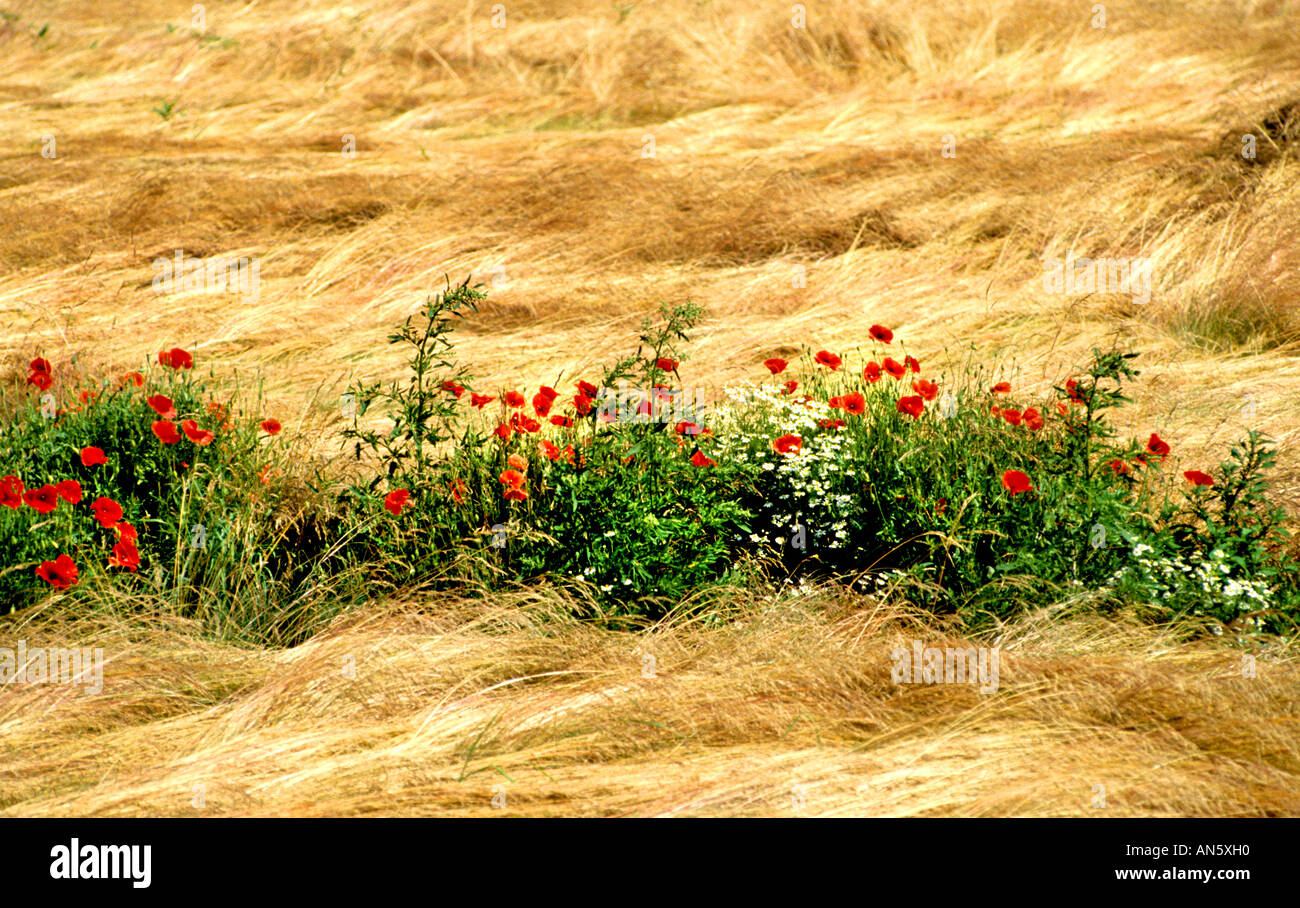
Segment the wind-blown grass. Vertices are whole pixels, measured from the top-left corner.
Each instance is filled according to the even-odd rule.
[[[205,642],[182,620],[73,615],[54,607],[27,614],[15,630],[33,645],[57,646],[92,638],[111,661],[97,697],[37,684],[0,690],[0,815],[183,816],[1271,816],[1300,814],[1300,730],[1294,693],[1300,674],[1293,646],[1260,653],[1257,678],[1243,679],[1241,652],[1216,640],[1189,646],[1174,628],[1143,627],[1045,611],[968,642],[901,604],[830,590],[766,599],[735,590],[721,627],[673,616],[635,633],[613,633],[569,616],[582,606],[542,589],[513,595],[413,596],[340,619],[330,630],[288,651]],[[920,639],[927,645],[1001,645],[1001,684],[996,696],[981,695],[969,684],[911,685],[890,682],[890,652]]]

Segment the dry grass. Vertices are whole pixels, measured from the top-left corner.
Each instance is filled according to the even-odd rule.
[[[888,323],[929,364],[969,343],[1014,362],[1020,388],[1040,391],[1112,338],[1146,354],[1129,428],[1160,431],[1195,466],[1253,425],[1282,441],[1280,496],[1300,503],[1298,287],[1300,195],[1294,139],[1300,17],[1291,2],[1107,3],[1107,27],[1091,28],[1091,4],[1046,0],[808,3],[807,29],[792,28],[789,4],[506,2],[506,28],[493,28],[490,2],[207,2],[206,42],[190,33],[188,4],[3,0],[0,34],[0,357],[13,368],[38,351],[61,363],[78,354],[123,370],[165,345],[186,344],[221,373],[265,369],[272,407],[291,432],[356,374],[394,377],[403,366],[381,340],[445,276],[506,274],[461,345],[485,385],[578,377],[626,349],[640,318],[660,300],[696,299],[710,312],[683,373],[696,386],[718,386],[801,344],[848,350],[872,322]],[[193,782],[208,784],[210,811],[238,813],[481,812],[493,772],[458,780],[470,740],[485,734],[468,770],[495,765],[512,775],[510,808],[533,813],[751,813],[787,811],[791,783],[807,781],[809,813],[1088,813],[1089,786],[1111,780],[1109,813],[1296,813],[1296,719],[1284,695],[1292,661],[1252,685],[1213,679],[1229,655],[1074,623],[1017,639],[1005,694],[988,701],[953,690],[890,690],[881,676],[883,618],[763,614],[727,631],[662,631],[662,678],[640,681],[631,638],[587,628],[495,634],[453,609],[444,619],[388,611],[287,654],[209,648],[170,624],[120,652],[102,698],[60,701],[57,691],[5,692],[5,803],[10,813],[186,812]],[[1156,288],[1148,306],[1115,295],[1044,296],[1038,259],[1076,254],[1153,258]],[[260,298],[152,293],[152,260],[181,248],[194,255],[261,257]],[[350,650],[366,668],[346,685],[330,665]],[[92,631],[110,641],[145,633],[129,623]],[[1260,137],[1254,162],[1238,155],[1244,131]],[[582,671],[496,688],[490,684],[550,671]],[[56,136],[57,158],[41,157],[41,135]],[[341,155],[343,135],[356,136],[357,156]]]
[[[1300,658],[1281,647],[1259,658],[1257,678],[1242,678],[1240,651],[1220,644],[1180,644],[1171,633],[1042,614],[977,645],[1001,645],[999,690],[984,696],[969,685],[892,684],[890,652],[897,645],[958,645],[958,640],[902,609],[845,593],[737,602],[734,620],[719,629],[679,620],[638,633],[616,633],[561,618],[560,601],[544,596],[499,598],[494,604],[442,597],[369,611],[290,651],[251,651],[200,643],[181,623],[65,620],[56,612],[34,616],[24,631],[30,646],[60,646],[89,631],[110,658],[100,695],[39,686],[14,687],[0,695],[0,815],[531,815],[1248,816],[1300,814]],[[1098,784],[1105,788],[1105,809],[1093,807]]]

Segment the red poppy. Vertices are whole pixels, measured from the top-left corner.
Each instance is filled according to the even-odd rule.
[[[282,425],[276,418],[269,418],[262,421],[260,425],[264,432],[270,435],[277,435],[282,429]]]
[[[143,374],[137,371],[133,371],[125,374],[118,379],[122,385],[129,383],[133,384],[137,388],[142,387],[144,383],[144,378]]]
[[[919,360],[909,355],[905,356],[904,363],[913,373],[919,373],[920,369]]]
[[[459,478],[449,482],[449,491],[452,498],[455,503],[459,504],[463,503],[468,494],[468,490],[463,481]]]
[[[931,401],[935,400],[938,394],[938,388],[936,384],[927,380],[922,379],[913,382],[912,387],[925,401]]]
[[[1215,485],[1214,479],[1209,475],[1201,471],[1195,470],[1190,470],[1183,473],[1184,477],[1194,486],[1200,486],[1211,487]]]
[[[886,358],[882,364],[884,371],[890,375],[893,379],[901,379],[906,371],[906,367],[891,358]]]
[[[1108,462],[1106,465],[1111,471],[1117,475],[1127,475],[1131,473],[1131,467],[1122,460],[1115,459]]]
[[[471,402],[473,406],[479,409],[483,409],[486,405],[494,400],[494,396],[475,393],[471,391]]]
[[[27,379],[27,383],[35,386],[41,391],[46,391],[52,386],[53,382],[52,376],[48,373],[40,372],[31,372]]]
[[[498,425],[493,431],[495,435],[503,440],[508,440],[512,434],[511,426],[503,423]]]
[[[511,467],[503,471],[499,477],[499,481],[503,484],[508,486],[519,487],[523,486],[526,481],[525,475],[518,469]]]
[[[1153,454],[1163,457],[1170,453],[1170,446],[1165,442],[1159,438],[1158,434],[1152,432],[1147,445],[1147,451]]]
[[[883,343],[888,344],[892,342],[894,335],[893,331],[881,325],[872,325],[869,329],[869,333],[874,339]]]
[[[1065,388],[1071,401],[1081,401],[1078,389],[1078,381],[1075,379],[1071,379],[1066,382]]]
[[[54,485],[46,484],[39,488],[29,490],[23,494],[23,501],[44,516],[56,508],[60,496]]]
[[[783,393],[788,395],[793,393],[798,388],[798,384],[797,380],[791,379],[784,383],[783,388]]]
[[[525,402],[525,398],[522,393],[515,391],[508,391],[505,396],[505,400],[508,406],[512,408],[519,408],[523,406]]]
[[[53,561],[46,561],[36,568],[37,576],[49,583],[58,590],[65,590],[70,586],[76,584],[78,579],[78,570],[72,558],[66,554],[61,554]]]
[[[190,353],[177,346],[167,351],[161,351],[158,358],[161,365],[170,367],[177,370],[186,369],[192,369],[193,365],[193,359]]]
[[[52,386],[53,382],[51,371],[52,367],[49,361],[38,356],[30,362],[30,368],[27,383],[35,386],[42,391],[48,390]]]
[[[112,553],[107,564],[112,567],[123,567],[133,572],[138,568],[140,561],[139,552],[134,541],[123,538],[113,546]]]
[[[919,396],[901,396],[896,404],[898,412],[909,415],[914,419],[919,418],[923,411],[924,407],[923,399]]]
[[[843,420],[837,419],[822,419],[818,421],[818,425],[822,428],[829,429],[836,429],[843,428],[847,425]]]
[[[552,401],[556,400],[560,394],[555,389],[549,386],[540,386],[539,393]]]
[[[71,504],[78,504],[82,499],[82,489],[79,482],[75,480],[70,479],[63,480],[55,484],[55,488],[58,495],[64,500]]]
[[[667,372],[672,372],[676,371],[679,365],[678,361],[665,357],[657,359],[656,363],[656,367],[661,370]]]
[[[525,458],[517,454],[511,454],[507,459],[508,466],[521,472],[527,471],[528,462]]]
[[[764,361],[763,365],[774,375],[779,374],[784,371],[788,366],[788,362],[783,359],[774,357]]]
[[[818,364],[826,366],[833,371],[838,369],[842,363],[842,359],[837,355],[823,350],[816,353],[814,359]]]
[[[1010,383],[1004,381],[996,384],[992,387],[992,393],[1008,393],[1011,391],[1011,387]]]
[[[696,423],[688,421],[680,421],[674,428],[675,433],[679,435],[697,435],[700,431],[700,426]]]
[[[853,415],[860,416],[864,414],[866,408],[864,396],[856,391],[843,396],[841,400],[843,408],[849,413]]]
[[[172,400],[164,395],[155,395],[148,398],[146,402],[160,416],[165,419],[174,419],[177,415],[177,411]]]
[[[547,440],[541,440],[538,444],[539,451],[548,459],[554,461],[559,457],[560,449],[553,443]]]
[[[507,487],[503,493],[503,499],[521,501],[527,499],[527,492],[523,487],[526,481],[525,475],[514,469],[507,469],[500,474],[500,482]]]
[[[540,430],[540,423],[536,420],[521,413],[516,413],[511,416],[510,423],[513,430],[520,433],[534,433]]]
[[[152,423],[152,430],[162,443],[167,444],[171,444],[179,442],[181,436],[177,430],[175,425],[169,420],[157,420]]]
[[[385,497],[383,507],[395,516],[400,516],[401,511],[409,505],[410,493],[408,489],[402,488],[390,491]]]
[[[1045,423],[1041,415],[1037,409],[1031,407],[1026,409],[1023,413],[1024,423],[1031,431],[1039,431],[1044,427]]]
[[[106,497],[101,497],[92,502],[92,511],[96,520],[105,528],[111,528],[121,520],[123,513],[121,506],[113,500]]]
[[[457,400],[461,398],[465,390],[464,386],[448,379],[441,384],[442,390],[452,393]]]
[[[1008,470],[1004,472],[1001,480],[1003,487],[1007,489],[1012,495],[1031,490],[1033,487],[1028,476],[1024,472],[1017,470]]]
[[[214,432],[199,429],[196,422],[191,419],[186,419],[181,424],[182,430],[192,443],[198,446],[205,446],[211,443],[214,438]]]
[[[580,393],[593,399],[597,398],[598,388],[594,385],[586,381],[580,380],[576,383]]]
[[[557,414],[550,417],[550,422],[554,425],[564,428],[568,428],[573,426],[573,419],[567,416]]]
[[[580,393],[574,396],[573,401],[574,407],[577,413],[584,416],[589,414],[593,408],[595,402],[593,398],[584,393]]]
[[[999,416],[1001,415],[1001,408],[995,404],[990,406],[990,412],[992,415]]]
[[[880,380],[882,374],[880,365],[873,361],[866,363],[863,375],[865,381],[869,383],[874,383]]]
[[[13,509],[21,507],[23,500],[24,487],[22,481],[15,475],[10,474],[0,479],[0,504]]]
[[[547,416],[552,406],[553,399],[548,397],[544,394],[539,393],[533,397],[532,401],[535,412],[539,416]]]
[[[691,458],[691,463],[697,467],[706,467],[715,466],[716,462],[707,457],[703,452],[697,449],[693,454]]]
[[[1022,421],[1022,415],[1020,411],[1008,408],[1001,411],[1002,418],[1012,425],[1017,426],[1021,425]]]
[[[797,454],[801,452],[802,440],[800,436],[792,434],[788,434],[776,439],[772,442],[772,447],[776,452],[784,455],[792,453]]]
[[[123,521],[119,521],[113,527],[121,540],[132,542],[136,541],[138,537],[137,531],[130,523]]]

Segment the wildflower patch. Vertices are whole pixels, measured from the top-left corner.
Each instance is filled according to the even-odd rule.
[[[1132,440],[1119,438],[1108,420],[1138,379],[1131,353],[1095,350],[1092,362],[1046,394],[1025,395],[973,365],[935,370],[908,348],[905,330],[873,323],[851,351],[810,342],[800,358],[766,356],[751,376],[712,398],[682,381],[690,366],[681,346],[703,313],[692,304],[662,308],[658,321],[645,320],[637,352],[589,376],[558,376],[534,389],[481,386],[453,353],[452,328],[485,296],[464,283],[432,298],[389,336],[411,364],[406,382],[357,382],[348,391],[340,443],[348,461],[330,468],[288,455],[289,434],[278,417],[214,394],[189,349],[167,346],[144,368],[113,378],[81,376],[42,355],[32,358],[0,440],[0,533],[12,560],[0,576],[0,590],[15,607],[50,592],[72,595],[99,588],[162,592],[183,612],[292,639],[319,609],[314,591],[327,588],[332,601],[363,601],[376,588],[425,585],[555,583],[580,587],[603,616],[640,620],[707,597],[713,586],[833,578],[981,623],[1069,596],[1105,610],[1133,605],[1161,619],[1181,615],[1236,632],[1276,632],[1295,626],[1300,575],[1285,549],[1284,513],[1268,501],[1266,475],[1275,462],[1270,441],[1251,431],[1218,467],[1178,463],[1177,447],[1154,425]]]

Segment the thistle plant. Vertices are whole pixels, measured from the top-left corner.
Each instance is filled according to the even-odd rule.
[[[406,383],[393,382],[388,385],[358,381],[349,390],[357,404],[354,424],[342,431],[343,438],[354,443],[354,455],[359,461],[365,448],[378,457],[383,470],[367,485],[372,492],[383,480],[408,488],[427,488],[429,458],[434,449],[455,437],[457,419],[456,402],[469,375],[452,357],[453,346],[450,336],[456,320],[464,317],[465,311],[477,311],[477,303],[486,297],[477,287],[470,287],[467,281],[429,299],[419,316],[411,315],[388,338],[389,343],[411,347]],[[359,422],[377,401],[393,423],[387,430],[360,427]]]

